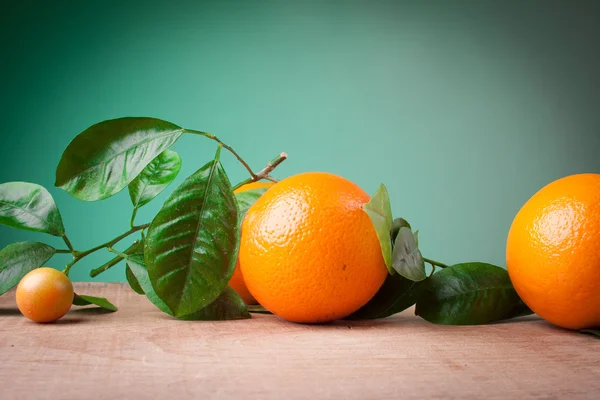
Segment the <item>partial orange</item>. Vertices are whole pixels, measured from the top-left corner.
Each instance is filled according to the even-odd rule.
[[[574,329],[600,327],[600,174],[589,173],[569,176],[550,183],[535,194],[521,209],[516,216],[509,231],[506,253],[508,272],[517,292],[528,306],[541,317],[554,324],[565,328]]]
[[[317,172],[300,174],[284,179],[264,194],[249,210],[243,223],[240,251],[240,264],[246,284],[250,292],[262,306],[280,317],[294,322],[311,323],[327,322],[345,317],[367,303],[381,287],[388,273],[383,258],[380,245],[373,224],[362,208],[370,199],[369,195],[353,182],[333,174]]]
[[[72,283],[66,275],[57,270],[52,268],[45,267],[33,270],[24,276],[18,284],[16,292],[16,300],[18,308],[24,316],[36,322],[44,323],[56,321],[61,318],[70,310],[74,295]]]
[[[245,284],[243,276],[239,266],[239,260],[238,260],[233,274],[229,282],[229,286],[233,288],[241,297],[245,304],[252,305],[257,303],[253,296],[249,292]],[[249,183],[235,190],[234,193],[239,193],[250,190],[262,188],[268,188],[272,187],[276,183],[272,182],[260,182],[255,182]]]

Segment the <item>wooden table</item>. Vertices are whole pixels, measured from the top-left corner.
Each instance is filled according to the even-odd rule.
[[[12,292],[0,297],[0,399],[196,399],[219,398],[254,399],[444,399],[461,398],[488,399],[560,399],[600,398],[600,339],[555,328],[533,316],[502,324],[468,327],[436,326],[415,317],[411,310],[385,320],[362,322],[338,322],[326,325],[301,325],[287,322],[270,315],[256,315],[250,320],[223,322],[188,322],[176,320],[160,312],[142,296],[137,295],[124,284],[76,284],[77,293],[107,297],[121,309],[115,313],[106,313],[96,308],[75,308],[58,323],[43,325],[27,321],[16,309]]]

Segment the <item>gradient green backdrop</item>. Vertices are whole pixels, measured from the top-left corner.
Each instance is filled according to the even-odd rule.
[[[0,181],[31,181],[47,186],[57,201],[74,247],[83,250],[126,231],[131,210],[127,191],[99,203],[80,203],[53,186],[55,167],[65,147],[78,132],[101,120],[124,116],[156,116],[190,128],[212,132],[234,147],[257,169],[283,150],[291,156],[275,173],[280,177],[308,170],[327,171],[342,175],[372,193],[381,181],[389,187],[395,215],[407,218],[420,232],[421,249],[426,256],[448,263],[476,260],[504,265],[505,238],[514,214],[533,193],[550,181],[575,172],[600,172],[600,2],[436,2],[261,2],[184,2],[38,1],[15,0],[3,2],[1,14],[0,102],[2,113]],[[174,146],[185,160],[177,184],[210,158],[215,144],[200,137],[185,137]],[[0,227],[0,246],[23,240],[38,240],[61,246],[54,237]],[[111,256],[103,251],[72,268],[74,280],[89,280],[88,272]],[[234,183],[246,177],[244,170],[228,154],[224,161]],[[148,221],[165,199],[165,193],[139,213],[139,223]],[[122,265],[101,276],[102,280],[123,280],[124,270]],[[60,268],[69,258],[61,255],[50,262]]]

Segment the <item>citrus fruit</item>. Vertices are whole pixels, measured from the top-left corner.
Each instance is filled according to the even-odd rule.
[[[243,276],[239,266],[239,260],[238,260],[233,274],[229,282],[229,286],[235,290],[243,300],[245,304],[258,304],[254,298],[250,293],[247,288],[245,284]],[[235,190],[234,193],[239,193],[250,190],[262,188],[268,188],[274,185],[274,182],[257,182],[249,183]]]
[[[242,226],[240,253],[240,264],[246,284],[250,292],[262,306],[278,316],[294,322],[317,323],[330,321],[345,317],[360,308],[374,296],[385,280],[387,273],[378,239],[371,220],[362,208],[371,198],[357,185],[339,176],[327,173],[311,172],[300,174],[284,179],[260,197],[248,211]]]
[[[506,254],[508,272],[517,292],[526,304],[541,317],[554,324],[565,328],[574,329],[600,326],[600,174],[579,174],[566,177],[550,183],[539,191],[523,206],[514,219],[508,235]]]
[[[26,317],[36,322],[52,322],[61,318],[70,310],[74,295],[72,283],[66,275],[52,268],[45,267],[36,269],[30,272],[23,277],[17,287],[16,294],[16,299],[17,305],[21,313]]]

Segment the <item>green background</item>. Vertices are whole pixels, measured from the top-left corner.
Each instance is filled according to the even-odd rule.
[[[282,150],[291,156],[275,173],[280,177],[311,170],[334,172],[350,179],[372,194],[381,181],[388,186],[395,215],[407,218],[419,231],[422,254],[447,263],[475,260],[504,265],[505,239],[514,214],[535,191],[554,179],[578,172],[600,172],[600,2],[398,2],[186,2],[33,1],[4,1],[1,14],[0,103],[2,113],[0,181],[32,181],[46,186],[56,199],[74,246],[82,251],[127,230],[131,210],[127,191],[99,203],[81,203],[53,186],[55,166],[71,138],[95,122],[122,116],[153,116],[218,135],[258,169]],[[215,144],[200,137],[185,137],[174,146],[184,160],[178,183],[214,155]],[[33,239],[60,246],[59,239],[0,227],[0,245]],[[77,264],[71,272],[74,280],[88,280],[88,271],[111,257],[104,251]],[[223,158],[233,183],[245,178],[245,172],[228,154]],[[138,223],[147,222],[165,199],[165,194],[140,211]],[[122,264],[99,278],[105,280],[124,280]],[[69,260],[63,255],[54,257],[50,265],[60,268]]]

